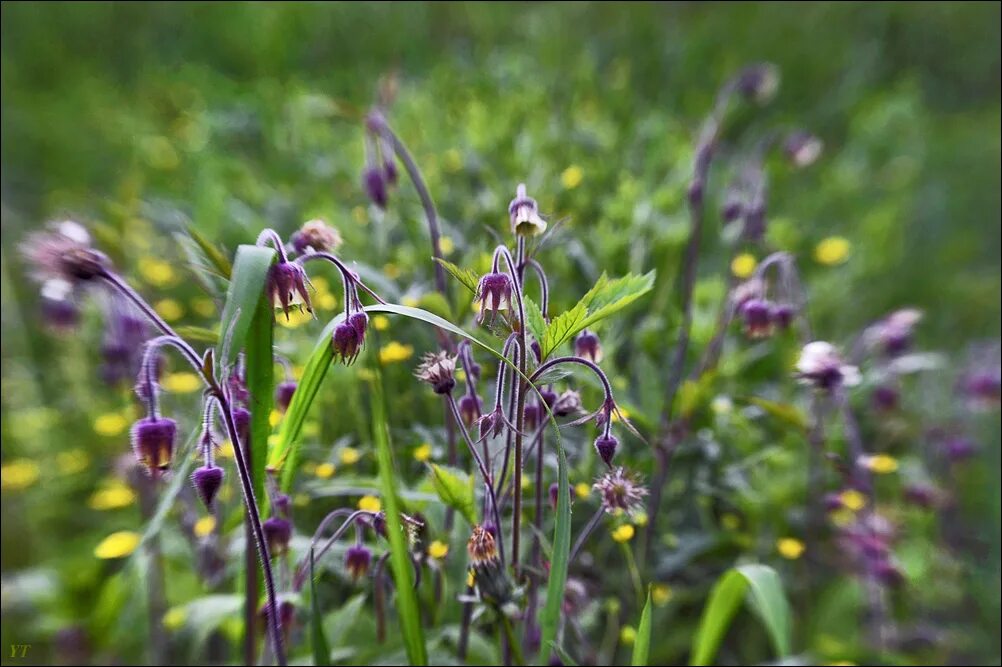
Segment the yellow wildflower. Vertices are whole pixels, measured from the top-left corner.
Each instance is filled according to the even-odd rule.
[[[331,478],[336,473],[336,468],[334,464],[326,462],[316,466],[313,472],[318,478],[325,479]]]
[[[778,539],[776,546],[777,550],[782,557],[791,560],[799,559],[805,549],[804,543],[798,539],[790,537]]]
[[[661,583],[652,585],[651,590],[651,597],[654,604],[659,607],[664,606],[671,600],[673,593],[670,587],[666,584],[659,584]]]
[[[620,635],[620,640],[622,644],[629,646],[633,645],[636,639],[636,630],[632,626],[626,625],[621,628]]]
[[[823,265],[832,266],[842,263],[848,259],[851,251],[851,243],[844,237],[833,236],[825,239],[818,243],[814,252],[814,257],[817,262]]]
[[[591,489],[591,485],[585,482],[580,482],[575,485],[574,489],[576,494],[578,498],[582,499],[586,498],[590,495]]]
[[[141,535],[133,531],[119,531],[109,535],[104,539],[94,548],[94,556],[101,560],[122,558],[131,555],[138,546],[141,540]]]
[[[371,512],[377,512],[381,510],[381,502],[379,498],[371,495],[366,495],[359,499],[357,505],[358,509]]]
[[[107,437],[111,437],[119,435],[127,429],[129,422],[127,418],[121,413],[105,413],[97,417],[93,424],[94,431],[99,435]]]
[[[844,507],[852,511],[858,511],[864,508],[867,502],[864,494],[857,490],[853,489],[848,489],[839,494],[839,500]]]
[[[899,466],[898,462],[894,457],[884,454],[879,454],[875,455],[862,457],[860,464],[875,474],[888,474],[896,472]]]
[[[343,464],[348,466],[353,465],[359,461],[361,457],[361,453],[357,449],[350,447],[344,447],[340,453],[340,459]]]
[[[184,307],[175,299],[166,298],[158,301],[154,304],[155,311],[168,322],[176,321],[182,318],[184,314]]]
[[[386,364],[405,361],[413,356],[414,350],[411,345],[403,344],[396,341],[390,341],[379,350],[379,359],[382,364]]]
[[[731,271],[734,276],[741,279],[745,279],[751,276],[755,270],[757,265],[757,261],[753,254],[747,253],[742,253],[733,258],[731,265]]]
[[[419,462],[426,462],[431,458],[432,452],[432,446],[428,443],[422,443],[413,451],[413,458]]]
[[[384,315],[377,315],[372,318],[372,324],[374,329],[378,331],[384,331],[388,329],[390,324],[390,321],[388,317]]]
[[[571,165],[564,170],[561,175],[561,182],[564,188],[570,190],[576,188],[581,182],[583,178],[583,171],[578,165]]]
[[[35,483],[39,477],[40,471],[39,467],[34,461],[27,459],[17,459],[5,464],[0,469],[0,485],[5,490],[20,490],[29,487]]]
[[[83,449],[74,449],[69,451],[57,453],[56,462],[59,472],[64,475],[70,475],[78,473],[86,469],[90,461],[89,455]]]
[[[204,297],[197,297],[191,300],[191,304],[192,310],[199,316],[208,318],[214,316],[216,313],[216,306],[212,299]]]
[[[94,492],[88,500],[88,505],[91,509],[102,511],[117,509],[129,506],[135,501],[136,497],[132,489],[127,485],[121,481],[115,480],[104,487]]]
[[[635,530],[633,526],[629,524],[623,524],[612,531],[612,537],[616,542],[623,543],[630,541],[635,536]]]
[[[446,256],[451,254],[455,249],[455,244],[452,238],[447,236],[442,236],[439,240],[440,249],[442,254]]]
[[[273,409],[269,415],[269,425],[273,428],[277,426],[281,421],[283,417],[283,413],[277,410]]]
[[[449,551],[449,545],[439,540],[435,540],[428,546],[428,555],[433,558],[440,560],[445,558]]]
[[[177,631],[185,625],[187,618],[187,610],[183,607],[173,607],[166,612],[162,618],[162,623],[165,629],[169,631]]]
[[[216,526],[216,519],[211,515],[200,518],[193,526],[193,531],[196,537],[203,538],[211,534],[214,530]]]
[[[202,388],[202,381],[194,372],[184,371],[166,374],[161,381],[161,386],[167,391],[174,393],[191,393],[197,391]]]
[[[170,263],[162,259],[154,257],[145,257],[140,259],[138,264],[139,272],[145,282],[155,287],[165,287],[169,286],[175,282],[177,277]]]

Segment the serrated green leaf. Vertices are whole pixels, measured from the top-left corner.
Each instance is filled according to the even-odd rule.
[[[653,288],[655,277],[655,271],[642,275],[629,274],[614,280],[607,280],[590,295],[586,295],[587,301],[588,316],[582,324],[582,328],[593,326],[597,322],[618,312],[641,297]]]
[[[434,259],[451,275],[471,292],[476,294],[480,278],[479,274],[471,270],[460,267],[446,260],[439,258]]]
[[[434,464],[430,464],[431,478],[434,489],[443,503],[459,512],[471,526],[477,523],[476,516],[476,504],[474,490],[474,481],[471,475],[451,467]]]
[[[540,306],[535,303],[531,298],[525,296],[524,301],[525,314],[528,331],[541,346],[547,329],[547,324],[542,314]]]
[[[579,302],[571,309],[552,319],[546,330],[543,340],[540,344],[541,348],[541,357],[544,361],[561,345],[570,339],[584,327],[583,323],[587,317],[587,309],[584,304]]]

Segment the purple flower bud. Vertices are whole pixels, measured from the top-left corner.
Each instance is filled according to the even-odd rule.
[[[176,433],[176,421],[167,418],[146,417],[136,422],[131,429],[132,448],[139,462],[144,465],[151,476],[155,478],[169,468],[172,458]]]
[[[263,522],[262,527],[268,547],[270,555],[273,557],[284,554],[288,550],[288,546],[292,536],[292,525],[288,520],[274,516]]]
[[[335,251],[342,243],[342,239],[338,231],[322,220],[317,219],[306,222],[291,238],[291,242],[296,252],[300,254],[315,251]]]
[[[556,511],[558,501],[559,485],[558,483],[552,483],[549,488],[549,498],[552,510]]]
[[[479,301],[481,310],[479,318],[481,322],[489,313],[492,323],[497,312],[509,310],[511,304],[512,288],[510,277],[505,273],[500,272],[484,275],[478,285],[475,301]]]
[[[379,208],[385,210],[388,202],[388,186],[385,175],[382,169],[370,166],[365,169],[363,173],[363,187],[370,201]]]
[[[903,492],[904,499],[908,502],[919,507],[926,509],[931,509],[938,505],[940,501],[940,494],[936,488],[930,485],[922,484],[911,484],[906,486]]]
[[[601,435],[594,441],[594,447],[605,464],[611,468],[611,462],[617,450],[619,443],[618,439],[610,433],[606,435]]]
[[[792,324],[796,311],[793,305],[786,304],[778,304],[772,306],[770,317],[772,321],[779,329],[784,331],[789,329]]]
[[[294,604],[287,600],[277,602],[279,628],[288,642],[288,636],[295,621],[296,612]],[[270,607],[269,603],[266,601],[259,611],[259,619],[263,626],[267,628],[270,615],[269,611]]]
[[[899,402],[899,393],[896,388],[886,385],[880,385],[875,388],[871,396],[871,401],[874,408],[879,411],[885,412],[895,410]]]
[[[574,340],[574,348],[576,356],[589,360],[597,364],[601,362],[603,358],[603,352],[598,336],[585,328]]]
[[[740,72],[735,82],[736,90],[747,99],[763,104],[771,100],[774,96],[778,89],[780,81],[779,73],[776,67],[769,63],[761,63],[749,66]]]
[[[744,333],[751,338],[761,338],[769,336],[772,332],[771,307],[770,303],[763,299],[751,299],[744,304],[741,309],[742,317],[744,321]]]
[[[344,322],[336,327],[331,338],[335,356],[340,356],[343,362],[346,366],[352,364],[358,355],[361,349],[363,340],[359,337],[357,329],[351,324]]]
[[[249,399],[250,395],[244,382],[238,374],[232,374],[228,379],[228,385],[233,401],[240,403],[247,403]]]
[[[224,478],[224,469],[215,466],[207,465],[198,468],[194,471],[191,477],[193,485],[199,497],[210,512],[213,507],[214,500],[220,488]]]
[[[274,264],[269,269],[267,284],[267,292],[270,297],[274,308],[283,310],[288,320],[290,308],[304,306],[308,312],[313,313],[307,286],[308,279],[304,270],[299,264],[287,261]]]
[[[354,328],[357,334],[360,345],[364,344],[369,319],[367,314],[363,311],[360,310],[353,313],[347,318],[347,322]]]
[[[944,454],[949,461],[954,462],[958,462],[970,458],[976,454],[978,450],[977,445],[967,437],[957,435],[946,438],[941,446]]]
[[[399,177],[397,167],[395,161],[391,159],[384,159],[383,164],[383,172],[386,183],[392,186],[398,182]]]
[[[250,426],[251,414],[247,409],[239,407],[232,410],[232,415],[236,432],[241,444],[246,447],[248,445],[250,433]]]
[[[479,397],[468,394],[466,394],[460,398],[458,405],[459,411],[462,419],[467,428],[471,427],[481,417],[481,403]]]
[[[282,493],[277,493],[274,499],[274,506],[276,513],[285,518],[289,518],[292,502],[289,495]]]
[[[562,417],[580,413],[584,411],[582,405],[580,394],[576,391],[568,389],[561,393],[554,403],[552,404],[551,409],[555,416]]]
[[[886,559],[881,559],[874,564],[872,570],[874,578],[882,584],[889,587],[897,587],[903,584],[905,579],[903,574],[898,567]]]
[[[539,215],[537,202],[526,194],[526,188],[524,184],[520,184],[517,189],[516,196],[509,204],[509,211],[512,233],[521,236],[536,236],[545,232],[547,225],[546,221]]]
[[[523,415],[525,428],[530,432],[536,428],[540,422],[541,412],[540,406],[536,403],[526,404],[524,408]]]
[[[821,139],[807,132],[798,131],[791,134],[786,140],[783,148],[784,152],[793,165],[799,168],[807,167],[817,161],[823,150],[824,145]]]
[[[983,410],[998,406],[1002,397],[1002,379],[997,368],[994,370],[972,371],[961,380],[959,387],[961,391],[968,400],[972,407]]]
[[[345,564],[346,569],[356,582],[367,574],[372,558],[372,552],[362,544],[356,544],[349,548],[346,553]]]
[[[744,203],[737,197],[732,195],[727,197],[724,204],[721,209],[721,218],[725,224],[731,223],[741,218],[744,212]]]
[[[553,390],[549,388],[543,388],[540,392],[540,396],[545,404],[552,410],[552,409],[558,398],[558,394]]]
[[[277,408],[280,412],[285,413],[289,406],[297,388],[297,383],[294,381],[286,381],[279,384],[276,389],[275,398],[275,403]]]
[[[375,533],[381,537],[386,538],[387,536],[387,525],[386,516],[384,512],[381,511],[372,517],[372,527]]]

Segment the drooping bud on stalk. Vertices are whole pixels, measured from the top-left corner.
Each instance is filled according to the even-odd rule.
[[[68,220],[49,224],[45,231],[31,234],[22,245],[22,252],[29,265],[33,276],[41,283],[54,279],[63,280],[73,285],[90,281],[103,275],[111,265],[106,255],[92,248],[90,235],[84,227],[76,222]]]
[[[273,516],[263,522],[262,527],[268,545],[270,556],[276,557],[287,552],[289,543],[292,536],[292,526],[290,522],[283,518]]]
[[[550,504],[552,509],[556,511],[558,501],[559,487],[559,483],[552,483],[549,488],[548,492]]]
[[[526,188],[524,184],[518,184],[516,196],[509,204],[509,211],[512,233],[517,235],[527,237],[537,236],[545,232],[547,225],[546,221],[539,215],[537,202],[526,194]]]
[[[763,338],[769,336],[772,332],[771,312],[772,308],[770,303],[763,299],[751,299],[744,304],[741,309],[742,317],[744,321],[744,331],[747,336],[751,338]]]
[[[897,408],[899,400],[899,391],[890,385],[880,385],[873,389],[871,396],[871,401],[874,408],[883,412],[891,411]]]
[[[780,76],[777,68],[769,63],[762,63],[749,66],[740,72],[736,81],[736,90],[746,98],[760,104],[764,104],[770,101],[778,90],[780,81]]]
[[[538,403],[533,402],[526,405],[523,412],[524,417],[523,418],[524,427],[530,432],[536,428],[540,422],[542,409]]]
[[[358,310],[350,315],[347,319],[347,322],[355,329],[360,346],[364,344],[365,336],[366,336],[369,319],[367,314],[363,310]]]
[[[278,609],[278,625],[287,643],[296,616],[295,606],[290,600],[284,600],[277,603]],[[270,607],[267,600],[259,610],[259,618],[265,628],[269,626],[269,611]]]
[[[335,355],[340,357],[344,364],[347,366],[352,364],[358,355],[361,349],[363,340],[359,337],[357,328],[346,322],[343,322],[334,329],[332,336],[332,343]]]
[[[232,409],[232,415],[236,432],[241,444],[247,446],[249,439],[251,415],[247,409],[240,407]],[[235,447],[237,443],[232,443]]]
[[[864,333],[864,339],[869,347],[878,349],[877,350],[889,357],[899,356],[908,350],[911,346],[914,327],[922,318],[922,312],[916,309],[903,309],[894,312],[870,327]]]
[[[554,403],[552,404],[551,409],[554,415],[559,417],[563,417],[584,412],[579,392],[568,389],[561,393]]]
[[[726,224],[731,223],[741,218],[744,213],[744,204],[740,197],[732,193],[727,196],[720,212],[722,221]]]
[[[136,422],[131,429],[132,447],[138,461],[145,466],[150,475],[155,478],[168,469],[171,463],[176,435],[176,422],[168,418],[146,417]]]
[[[268,274],[267,289],[274,308],[282,310],[288,319],[291,308],[304,306],[308,313],[313,311],[307,286],[308,280],[305,271],[298,263],[286,261],[276,263],[271,266]]]
[[[296,252],[300,254],[323,251],[328,252],[335,251],[342,243],[341,235],[335,228],[328,225],[325,221],[318,219],[307,221],[291,238],[291,243]]]
[[[391,186],[397,184],[399,177],[398,170],[395,161],[391,158],[385,156],[383,163],[383,173],[386,183]],[[388,154],[391,151],[387,151]]]
[[[385,211],[388,201],[388,186],[385,173],[382,169],[376,166],[369,166],[363,171],[362,180],[363,187],[370,201],[380,209]]]
[[[479,419],[482,413],[481,403],[479,397],[470,394],[466,394],[460,398],[458,404],[459,412],[462,419],[467,428],[472,427]]]
[[[421,363],[415,372],[415,376],[422,381],[432,386],[435,393],[444,395],[451,393],[455,385],[454,375],[456,362],[456,358],[445,351],[436,353],[429,353],[424,356]]]
[[[596,438],[594,446],[598,454],[605,464],[611,468],[611,462],[617,450],[619,443],[618,439],[610,433],[606,433]]]
[[[346,570],[356,582],[367,574],[372,558],[372,552],[362,544],[355,544],[346,551],[345,564]]]
[[[481,322],[490,313],[491,323],[498,312],[507,311],[511,306],[512,287],[510,277],[505,273],[498,272],[485,275],[481,279],[478,285],[475,301],[479,301],[481,310],[479,318]]]
[[[545,387],[540,390],[539,394],[544,403],[552,410],[558,398],[558,394],[553,390],[548,387]]]
[[[823,151],[824,144],[821,139],[807,132],[798,131],[791,134],[786,140],[783,147],[784,152],[793,165],[799,168],[807,167],[817,161]]]
[[[603,353],[600,341],[597,335],[586,328],[574,339],[574,348],[576,356],[589,360],[597,364],[601,362],[603,358]]]
[[[779,329],[784,331],[789,329],[792,324],[796,311],[793,305],[786,304],[777,304],[772,306],[770,317],[772,321]]]
[[[222,484],[225,474],[223,469],[219,467],[211,465],[207,465],[197,468],[192,474],[191,479],[197,494],[209,511],[212,511],[214,500]]]
[[[829,343],[821,341],[814,341],[804,346],[796,367],[797,373],[801,380],[811,384],[820,390],[830,391],[840,386],[853,386],[859,383],[861,379],[858,368],[844,363],[836,348]]]
[[[275,401],[276,407],[280,412],[285,413],[289,406],[297,388],[297,383],[294,381],[285,381],[276,386]]]

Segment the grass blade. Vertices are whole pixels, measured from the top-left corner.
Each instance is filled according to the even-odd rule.
[[[540,619],[541,635],[541,646],[548,647],[555,643],[564,596],[564,590],[568,569],[571,526],[570,494],[568,474],[568,465],[565,452],[558,434],[555,440],[558,462],[558,495],[551,562],[545,605]],[[539,653],[539,665],[548,665],[550,656],[542,649]],[[550,412],[550,421],[554,417]]]
[[[221,334],[215,355],[218,363],[225,367],[232,364],[238,352],[244,345],[247,334],[261,298],[264,293],[268,272],[275,255],[274,249],[248,245],[242,245],[238,247],[221,319],[220,330]],[[231,336],[228,345],[226,339],[227,335]],[[224,358],[224,346],[226,354]]]
[[[631,664],[635,667],[642,667],[647,665],[648,661],[652,627],[651,610],[651,597],[650,590],[648,590],[646,600],[637,629],[637,633],[634,645]]]
[[[251,414],[249,460],[255,494],[261,507],[265,506],[264,481],[268,439],[271,432],[270,418],[274,401],[273,310],[268,299],[262,289],[255,308],[251,311],[253,315],[245,340],[245,364],[246,382],[250,397],[250,410]]]
[[[736,568],[748,582],[747,602],[766,627],[778,658],[784,658],[790,655],[791,651],[792,618],[789,604],[785,596],[781,580],[777,572],[768,566],[757,564],[748,564]]]
[[[397,496],[397,479],[390,442],[386,410],[378,361],[371,363],[374,378],[371,395],[373,434],[375,444],[391,554],[390,559],[396,590],[396,602],[403,641],[411,665],[427,665],[427,651],[425,646],[414,584],[412,566],[400,516],[400,502]]]
[[[331,652],[324,633],[321,612],[317,595],[315,579],[315,561],[314,552],[311,547],[309,555],[310,594],[311,608],[311,641],[314,664],[318,667],[325,667],[332,664],[330,660]]]
[[[747,590],[747,581],[737,570],[731,569],[724,574],[713,587],[694,638],[690,658],[690,665],[707,665],[711,663],[722,639]]]

